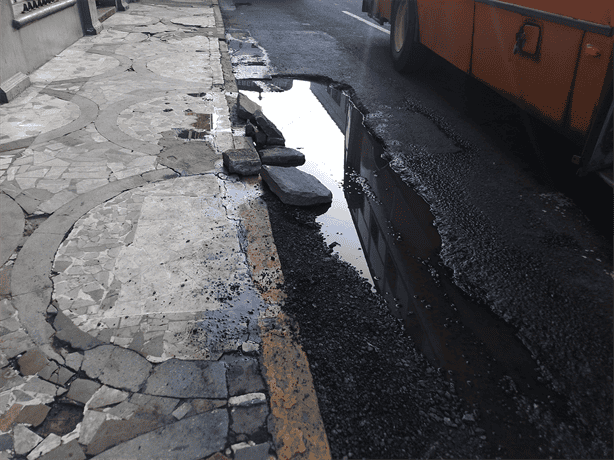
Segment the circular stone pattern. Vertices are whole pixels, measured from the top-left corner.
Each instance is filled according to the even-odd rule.
[[[163,137],[161,133],[175,129],[190,129],[197,132],[213,132],[216,127],[218,117],[214,116],[216,104],[221,104],[220,98],[224,97],[222,93],[210,93],[203,96],[195,97],[185,94],[170,95],[152,99],[135,104],[122,111],[118,117],[117,124],[123,132],[134,138],[147,142],[154,142]],[[205,128],[198,128],[199,122],[206,115],[211,113],[211,125],[209,131]]]
[[[223,351],[236,350],[254,330],[250,329],[248,318],[256,318],[265,306],[252,285],[246,258],[239,245],[236,222],[228,218],[221,201],[221,186],[216,175],[208,174],[173,179],[129,190],[94,208],[77,221],[69,235],[60,246],[54,260],[53,296],[59,308],[77,327],[101,340],[137,350],[153,361],[160,361],[173,357],[183,359],[218,359]],[[204,326],[202,321],[213,321],[221,326],[219,333]],[[252,327],[257,328],[257,321],[252,321]]]
[[[87,78],[104,73],[119,66],[119,61],[113,57],[90,53],[79,49],[67,49],[55,58],[49,61],[41,67],[30,76],[31,83],[43,82],[47,82],[80,78]]]
[[[63,100],[46,94],[39,94],[37,89],[31,87],[25,91],[11,105],[4,108],[0,116],[0,126],[2,126],[0,144],[35,136],[59,128],[72,122],[80,116],[80,110],[78,105],[72,102]]]

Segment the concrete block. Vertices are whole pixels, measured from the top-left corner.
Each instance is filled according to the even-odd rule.
[[[260,172],[261,162],[259,155],[253,147],[252,148],[229,150],[223,153],[223,162],[225,167],[228,171],[231,174],[235,173],[243,176],[256,175]]]
[[[0,102],[7,103],[14,99],[31,84],[29,77],[22,73],[20,71],[4,82],[0,84]]]
[[[332,203],[332,192],[321,183],[317,178],[294,167],[290,167],[268,166],[266,165],[262,167],[261,176],[270,188],[281,200],[285,204],[300,206],[309,206],[319,204]]]

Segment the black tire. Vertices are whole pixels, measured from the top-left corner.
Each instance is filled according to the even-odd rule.
[[[425,63],[428,56],[428,49],[419,43],[417,30],[418,26],[417,17],[417,5],[415,0],[394,0],[392,5],[390,43],[390,50],[395,70],[404,73],[412,72],[416,70]]]

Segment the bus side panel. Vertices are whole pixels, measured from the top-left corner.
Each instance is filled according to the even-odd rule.
[[[382,19],[386,21],[390,21],[391,17],[392,0],[375,0],[376,6],[375,16]]]
[[[388,22],[390,21],[391,8],[392,0],[363,0],[362,5],[362,11],[368,13],[370,17],[381,23]]]
[[[494,88],[526,109],[538,113],[558,126],[562,125],[569,94],[570,93],[579,50],[582,42],[583,32],[575,28],[528,17],[481,3],[476,3],[472,74],[478,79]],[[514,48],[517,42],[517,35],[525,21],[540,28],[538,52],[533,56],[526,56],[521,53],[514,54]]]
[[[608,69],[612,64],[613,37],[608,37],[587,32],[584,37],[572,99],[570,115],[570,130],[586,135],[597,106]]]
[[[538,10],[545,11],[559,15],[604,25],[611,25],[612,0],[591,0],[587,1],[573,0],[503,0],[509,3]]]
[[[418,9],[420,42],[465,72],[469,72],[471,56],[471,40],[473,29],[474,0],[418,0]]]

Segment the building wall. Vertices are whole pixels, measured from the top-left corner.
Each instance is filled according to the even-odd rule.
[[[83,36],[83,31],[77,4],[28,24],[19,29],[15,29],[12,24],[13,16],[13,9],[10,0],[0,0],[0,84],[19,72],[27,75],[41,66]]]

